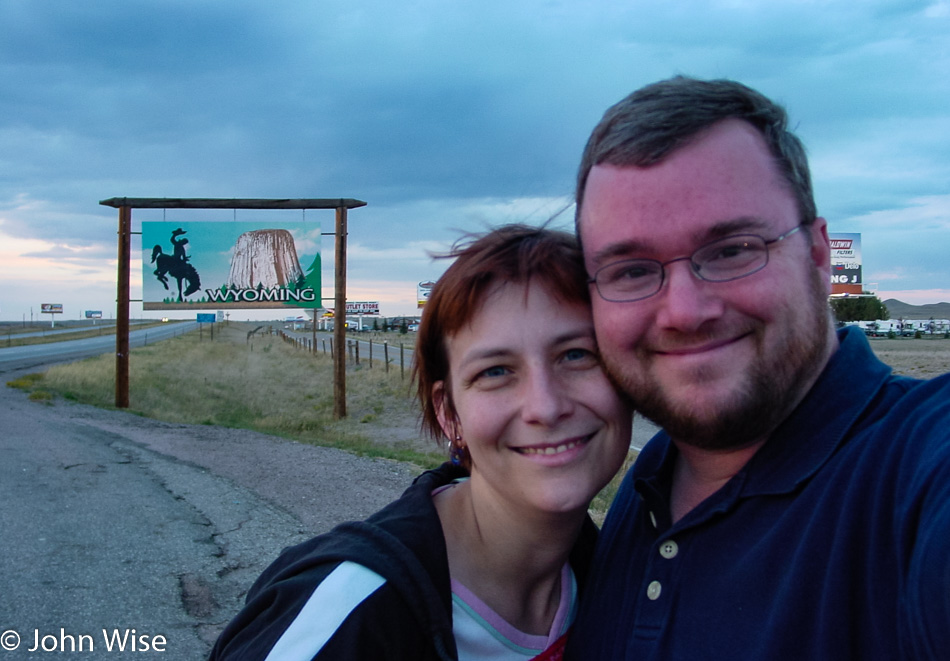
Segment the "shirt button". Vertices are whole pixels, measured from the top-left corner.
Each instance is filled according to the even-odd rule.
[[[678,553],[678,546],[676,542],[672,540],[668,540],[660,545],[659,551],[662,557],[666,559],[673,559]]]
[[[654,600],[658,599],[661,593],[662,589],[661,583],[658,581],[654,581],[649,584],[647,591],[647,595],[650,600]]]

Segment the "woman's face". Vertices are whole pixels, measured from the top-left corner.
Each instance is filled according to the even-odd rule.
[[[553,297],[546,286],[537,284],[505,284],[491,290],[471,322],[447,340],[450,388],[457,418],[450,418],[442,408],[439,419],[448,438],[461,437],[472,458],[472,495],[496,499],[501,505],[535,511],[558,513],[585,510],[593,496],[613,477],[626,455],[631,438],[632,414],[603,373],[597,354],[591,315],[587,305],[565,303]],[[437,402],[444,385],[441,381],[435,385]]]

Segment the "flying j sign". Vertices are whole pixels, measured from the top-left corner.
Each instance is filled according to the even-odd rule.
[[[863,290],[862,275],[861,239],[860,233],[829,233],[831,252],[831,282],[833,294],[861,294]]]

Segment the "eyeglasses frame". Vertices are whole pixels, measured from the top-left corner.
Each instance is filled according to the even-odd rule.
[[[596,271],[593,277],[589,277],[587,281],[588,285],[594,285],[600,297],[604,300],[610,302],[624,303],[641,301],[654,296],[662,290],[666,275],[666,267],[674,262],[688,260],[691,266],[690,271],[700,280],[706,282],[729,282],[750,276],[764,269],[769,264],[769,247],[782,241],[805,227],[801,222],[794,227],[771,240],[767,240],[760,235],[752,233],[741,233],[722,237],[709,242],[699,247],[689,255],[679,257],[663,262],[644,258],[619,260],[602,266]],[[708,279],[699,272],[700,265],[696,264],[693,260],[696,254],[713,244],[730,239],[745,236],[751,236],[762,240],[766,249],[766,258],[763,264],[751,271],[737,276],[724,279]],[[625,262],[650,262],[660,265],[660,281],[655,291],[645,296],[629,299],[608,298],[604,296],[597,281],[597,277],[603,270]]]

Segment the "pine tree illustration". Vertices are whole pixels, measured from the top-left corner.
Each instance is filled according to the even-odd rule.
[[[301,289],[312,289],[314,294],[314,302],[311,307],[322,307],[321,293],[322,289],[321,270],[321,255],[317,252],[313,261],[308,269]]]

